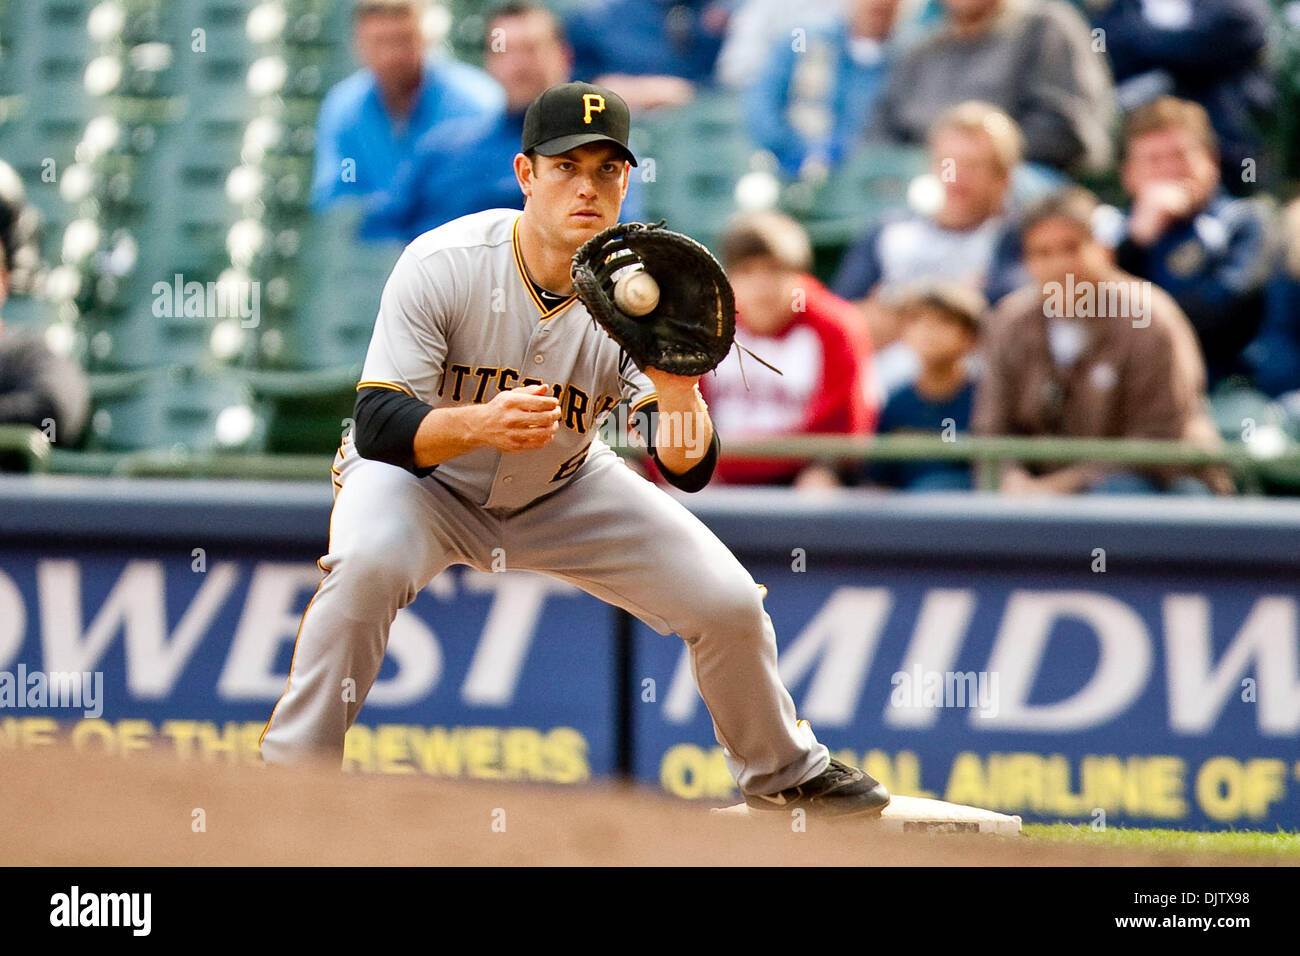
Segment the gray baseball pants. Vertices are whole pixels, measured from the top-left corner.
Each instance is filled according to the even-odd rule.
[[[275,707],[261,738],[262,759],[274,765],[323,758],[341,761],[345,737],[380,670],[392,620],[435,575],[454,563],[490,571],[494,549],[502,548],[509,568],[546,573],[630,612],[660,634],[678,633],[689,646],[693,674],[734,778],[744,793],[769,794],[802,783],[824,769],[830,756],[806,722],[797,722],[793,700],[778,676],[775,633],[758,585],[730,551],[682,504],[627,468],[613,451],[599,443],[565,487],[521,509],[488,511],[457,495],[431,475],[422,479],[396,466],[360,458],[349,439],[335,458],[336,482],[327,553],[318,562],[326,572],[302,619],[285,692]],[[355,680],[356,700],[344,700],[344,679]]]

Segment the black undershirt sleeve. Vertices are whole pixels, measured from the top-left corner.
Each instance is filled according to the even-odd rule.
[[[371,387],[359,390],[354,408],[353,440],[358,452],[363,457],[392,464],[410,471],[418,477],[425,477],[437,467],[416,468],[414,454],[414,441],[420,424],[433,407],[402,392],[391,389]]]
[[[398,391],[382,388],[365,388],[358,392],[354,410],[354,444],[362,457],[392,464],[410,471],[418,477],[425,477],[436,469],[436,465],[423,468],[415,467],[414,442],[419,426],[433,406]],[[720,452],[720,441],[715,427],[709,446],[701,460],[684,473],[675,474],[662,465],[653,443],[657,427],[658,402],[650,401],[638,411],[638,426],[643,423],[648,450],[666,481],[685,492],[697,492],[706,486],[713,476]]]
[[[720,441],[715,427],[712,434],[710,445],[701,459],[684,473],[675,474],[665,467],[660,460],[654,444],[654,439],[657,432],[657,421],[658,407],[657,402],[652,400],[644,405],[638,410],[634,422],[646,441],[648,450],[666,481],[680,490],[690,493],[698,492],[708,484],[714,474],[720,451]]]

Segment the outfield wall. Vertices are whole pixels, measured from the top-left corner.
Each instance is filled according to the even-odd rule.
[[[1300,637],[1297,632],[1300,504],[1287,501],[1078,500],[1011,503],[981,496],[793,498],[781,491],[727,489],[686,498],[770,591],[767,603],[781,643],[783,672],[799,710],[829,746],[864,764],[896,790],[1020,813],[1027,819],[1186,827],[1300,828]],[[191,759],[256,761],[256,739],[285,682],[299,616],[319,580],[330,498],[329,485],[43,478],[0,478],[0,748],[39,747],[64,737],[85,748],[130,754],[160,747]],[[683,647],[559,581],[516,572],[488,574],[457,567],[436,579],[398,619],[381,676],[348,743],[347,766],[364,771],[576,783],[626,770],[677,795],[722,803],[736,796],[690,676]],[[51,708],[36,695],[37,672],[101,674],[103,686],[92,707]]]

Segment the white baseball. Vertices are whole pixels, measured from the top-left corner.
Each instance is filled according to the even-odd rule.
[[[614,299],[619,308],[629,315],[642,316],[652,312],[659,302],[660,290],[656,280],[646,272],[638,270],[630,275],[623,277],[616,281],[614,288]]]

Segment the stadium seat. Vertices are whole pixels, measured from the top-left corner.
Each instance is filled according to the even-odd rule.
[[[73,160],[73,149],[92,111],[84,89],[84,71],[93,51],[85,27],[87,3],[7,2],[0,14],[0,157],[14,166],[25,182],[30,200],[41,212],[51,235],[59,233],[67,217],[56,186],[48,177],[60,175]]]
[[[234,378],[179,366],[152,370],[135,376],[92,377],[93,397],[90,448],[117,451],[168,449],[181,456],[219,450],[258,450],[264,438],[265,426],[253,408],[252,397],[245,385]]]
[[[688,233],[715,250],[725,222],[734,213],[736,181],[746,172],[755,148],[744,128],[739,110],[731,96],[704,92],[683,107],[648,117],[638,125],[645,145],[638,148],[643,167],[632,171],[646,178],[652,174],[646,163],[653,160],[652,175],[645,187],[645,205],[649,220],[665,219],[667,226]]]
[[[873,222],[884,214],[906,205],[908,186],[914,178],[928,170],[928,159],[923,149],[873,143],[865,146],[850,157],[813,191],[806,204],[796,205],[798,194],[786,191],[786,211],[802,221],[815,247],[842,247],[856,238]]]
[[[311,221],[304,233],[302,250],[290,280],[295,309],[286,329],[286,364],[293,368],[324,368],[348,365],[358,361],[368,345],[384,284],[402,250],[402,243],[358,243],[355,238],[360,209],[342,203]]]
[[[51,309],[48,303],[33,296],[16,296],[7,299],[0,311],[0,315],[3,319],[6,332],[15,332],[20,330],[35,332],[46,327],[51,319]]]
[[[1276,19],[1272,57],[1277,66],[1277,76],[1279,100],[1273,116],[1269,137],[1279,154],[1282,176],[1294,186],[1296,180],[1300,180],[1300,5],[1293,0],[1274,0]]]

